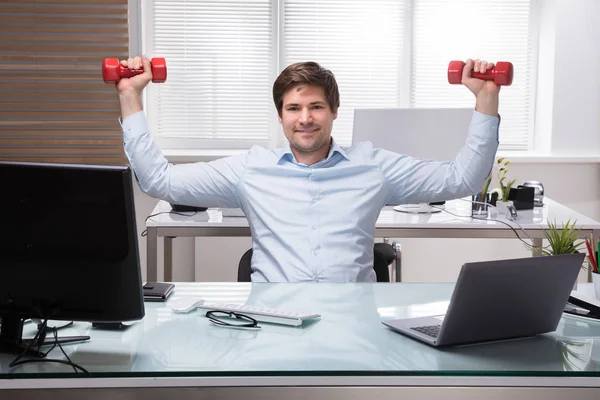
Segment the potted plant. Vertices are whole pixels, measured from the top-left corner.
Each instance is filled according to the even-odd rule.
[[[507,202],[510,191],[517,179],[508,180],[507,176],[508,172],[508,167],[511,163],[504,157],[499,157],[496,162],[498,170],[497,171],[497,176],[500,187],[493,190],[492,192],[498,193],[498,197],[497,200],[501,202]]]
[[[562,228],[558,228],[556,222],[548,221],[548,229],[543,231],[545,238],[548,242],[548,245],[540,248],[535,247],[531,244],[526,243],[526,247],[532,252],[534,256],[550,256],[562,254],[566,254],[579,253],[579,250],[586,245],[585,240],[581,239],[577,240],[580,229],[576,227],[576,220],[572,223],[570,218],[563,226]],[[587,256],[589,266],[593,268],[591,259]],[[575,290],[577,287],[577,281],[574,286]],[[582,264],[582,268],[586,269],[586,267]]]
[[[563,226],[562,228],[558,228],[556,222],[548,221],[549,228],[544,231],[544,235],[549,244],[547,246],[540,248],[535,247],[529,243],[525,245],[536,255],[554,255],[578,253],[582,246],[585,246],[585,240],[581,239],[577,239],[579,232],[582,229],[576,227],[576,221],[573,222],[569,219]]]

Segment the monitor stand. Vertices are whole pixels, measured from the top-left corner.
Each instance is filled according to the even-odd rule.
[[[442,206],[437,206],[433,207],[426,203],[421,203],[417,204],[409,204],[399,205],[392,208],[395,210],[401,212],[413,214],[430,214],[442,212],[441,211]]]
[[[40,352],[38,344],[32,343],[34,339],[22,339],[23,324],[23,320],[19,315],[13,314],[3,314],[0,318],[1,322],[0,329],[0,353],[22,353],[27,351],[26,355],[41,357],[43,353]],[[53,335],[44,338],[43,342],[39,343],[40,346],[48,346],[53,345],[57,342],[61,344],[80,342],[89,340],[90,336],[78,336],[60,337],[56,340]]]

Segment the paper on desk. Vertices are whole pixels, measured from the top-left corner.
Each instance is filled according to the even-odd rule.
[[[241,208],[220,208],[223,217],[245,217],[245,215]]]

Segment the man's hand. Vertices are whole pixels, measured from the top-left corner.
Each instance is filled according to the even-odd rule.
[[[471,72],[477,72],[484,73],[488,70],[494,67],[494,64],[479,60],[468,59],[463,69],[462,82],[476,97],[476,105],[475,109],[479,112],[494,116],[498,116],[498,110],[500,86],[496,85],[493,80],[483,80],[471,77]]]
[[[121,61],[121,66],[135,70],[143,69],[144,73],[128,78],[123,78],[115,85],[119,93],[119,98],[121,106],[121,116],[123,119],[143,109],[142,98],[142,94],[143,90],[148,84],[152,80],[152,76],[150,60],[145,56],[141,57],[136,57]]]

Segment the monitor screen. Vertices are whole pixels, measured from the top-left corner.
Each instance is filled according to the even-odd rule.
[[[26,318],[98,322],[121,322],[138,320],[144,317],[144,308],[131,171],[127,166],[109,166],[12,162],[0,162],[0,209],[3,213],[0,234],[0,319],[4,328]],[[14,335],[2,330],[3,340]]]
[[[414,157],[430,160],[443,161],[454,161],[460,150],[465,144],[471,120],[474,112],[474,108],[356,108],[354,112],[353,129],[353,144],[365,141],[370,141],[374,148],[380,148]]]

